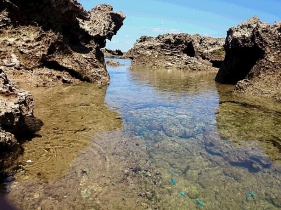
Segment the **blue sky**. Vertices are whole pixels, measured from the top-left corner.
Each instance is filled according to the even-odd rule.
[[[98,4],[106,3],[112,5],[114,11],[122,11],[126,16],[124,24],[111,41],[107,40],[106,48],[113,49],[120,49],[126,51],[133,46],[136,40],[142,35],[155,36],[166,33],[186,33],[193,34],[198,33],[205,36],[222,37],[226,37],[226,32],[230,27],[235,26],[255,15],[256,15],[264,22],[274,23],[276,21],[281,21],[281,0],[195,0],[191,1],[187,0],[107,0],[77,0],[83,5],[86,10],[90,10]]]

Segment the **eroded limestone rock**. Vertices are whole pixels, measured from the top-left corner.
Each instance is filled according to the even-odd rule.
[[[125,18],[122,12],[115,13],[110,5],[99,5],[90,11],[85,11],[79,3],[75,0],[44,0],[38,1],[30,0],[25,2],[16,0],[1,0],[0,9],[0,25],[2,26],[0,32],[0,65],[10,68],[34,70],[36,68],[45,67],[59,71],[67,71],[72,77],[106,86],[109,82],[109,76],[105,66],[103,54],[100,49],[105,46],[106,39],[111,39],[117,32],[122,25]]]
[[[21,135],[32,134],[39,130],[43,124],[41,120],[35,118],[33,114],[34,107],[34,103],[33,98],[30,92],[19,89],[16,85],[9,81],[6,75],[2,69],[0,69],[0,125],[3,130],[7,131],[16,135]]]
[[[278,22],[271,25],[270,24],[261,22],[259,18],[256,16],[234,27],[231,27],[227,32],[227,36],[225,42],[226,57],[216,77],[216,81],[220,83],[236,84],[235,91],[249,93],[255,95],[261,95],[275,98],[276,101],[280,101],[281,91],[280,81],[281,79],[281,22]]]
[[[223,43],[225,39],[218,38],[204,37],[197,34],[195,35],[191,35],[182,33],[180,34],[166,34],[157,36],[156,38],[152,37],[143,36],[138,39],[135,44],[133,48],[126,53],[126,57],[129,57],[133,59],[133,65],[143,65],[148,67],[161,68],[174,68],[179,69],[202,70],[215,70],[217,66],[221,63],[224,58]]]

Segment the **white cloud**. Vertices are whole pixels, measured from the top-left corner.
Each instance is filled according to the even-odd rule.
[[[154,28],[149,30],[148,31],[160,33],[181,33],[181,30],[175,29],[170,29],[158,28]]]
[[[181,33],[181,31],[177,29],[169,29],[168,32],[171,33]]]
[[[126,38],[131,37],[129,35],[125,35]]]
[[[151,29],[151,31],[156,32],[165,32],[166,30],[167,29],[158,28],[155,28]]]

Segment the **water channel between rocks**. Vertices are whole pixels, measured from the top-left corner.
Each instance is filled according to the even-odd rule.
[[[129,69],[130,60],[117,60],[125,66],[107,67],[111,77],[111,83],[106,92],[102,89],[94,89],[92,85],[86,84],[78,86],[62,86],[58,92],[52,90],[53,95],[43,90],[37,97],[48,97],[49,104],[43,101],[36,103],[36,116],[44,121],[44,125],[39,133],[41,136],[23,145],[24,153],[19,159],[22,169],[15,176],[16,180],[9,185],[6,197],[20,209],[210,209],[281,209],[281,168],[280,163],[281,139],[281,111],[278,104],[270,103],[257,98],[244,98],[239,95],[232,94],[230,86],[217,85],[214,81],[215,73],[197,72],[187,72],[163,69]]]

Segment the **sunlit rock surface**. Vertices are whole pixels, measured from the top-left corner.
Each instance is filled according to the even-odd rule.
[[[281,87],[280,85],[281,73],[280,69],[281,65],[281,22],[277,22],[271,25],[270,24],[261,22],[259,18],[255,16],[248,20],[234,27],[232,27],[227,31],[227,35],[224,47],[225,47],[226,55],[225,59],[216,77],[216,81],[220,83],[236,84],[235,91],[249,93],[255,95],[262,95],[268,97],[272,97],[277,101],[281,101]]]
[[[133,59],[133,65],[140,65],[148,67],[157,68],[171,68],[189,70],[217,70],[224,58],[224,52],[223,48],[224,38],[219,38],[205,37],[197,34],[195,35],[191,35],[182,33],[180,34],[168,34],[160,35],[154,38],[154,37],[143,36],[138,39],[134,45],[134,47],[127,52],[125,56]]]
[[[24,69],[33,70],[34,68],[45,67],[56,70],[68,72],[72,77],[106,86],[109,82],[109,76],[105,67],[103,54],[99,49],[105,46],[106,39],[111,39],[117,32],[122,25],[125,18],[122,12],[115,13],[110,5],[101,4],[97,6],[90,11],[85,11],[79,3],[75,0],[63,0],[55,1],[49,0],[33,1],[1,0],[0,13],[0,23],[1,27],[0,36],[0,42],[1,48],[0,55],[1,61],[0,65],[10,68]]]
[[[0,102],[1,108],[0,112],[1,134],[0,144],[4,146],[0,150],[11,152],[9,148],[16,144],[22,140],[27,140],[26,136],[38,132],[43,124],[41,120],[34,117],[34,102],[33,97],[30,92],[24,91],[13,84],[16,83],[20,86],[29,84],[29,87],[49,86],[55,83],[72,83],[78,80],[86,81],[97,84],[100,86],[105,86],[109,84],[109,75],[106,69],[103,52],[99,49],[106,46],[106,39],[110,39],[115,35],[122,25],[125,18],[122,12],[113,12],[112,6],[104,4],[98,5],[90,11],[85,11],[82,6],[75,0],[41,0],[37,1],[33,0],[24,1],[16,0],[0,0]]]

